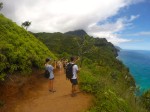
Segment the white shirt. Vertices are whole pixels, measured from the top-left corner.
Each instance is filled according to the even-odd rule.
[[[78,66],[77,65],[73,65],[73,75],[72,79],[77,79]]]

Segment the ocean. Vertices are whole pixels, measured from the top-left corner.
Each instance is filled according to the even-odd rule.
[[[139,87],[139,91],[135,93],[138,95],[140,95],[145,91],[149,89],[150,89],[150,51],[138,50],[122,50],[117,54],[120,56],[116,57],[123,62],[130,70],[131,75],[134,77],[136,84],[137,87]]]

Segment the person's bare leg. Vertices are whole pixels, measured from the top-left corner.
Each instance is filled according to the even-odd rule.
[[[73,97],[77,95],[75,93],[76,89],[76,85],[72,85],[72,95]]]
[[[50,79],[49,81],[49,85],[48,83],[49,91],[51,91],[52,90],[51,81]]]
[[[53,83],[54,83],[54,79],[52,80],[51,81],[51,92],[56,92],[56,90],[54,90]]]
[[[51,89],[53,92],[53,80],[51,80]]]

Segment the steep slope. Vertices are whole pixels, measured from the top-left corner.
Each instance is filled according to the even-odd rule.
[[[29,33],[21,27],[20,28],[17,24],[6,18],[2,15],[0,15],[0,63],[0,80],[3,80],[5,75],[14,73],[15,71],[20,72],[28,72],[32,70],[32,67],[41,68],[46,57],[50,57],[55,58],[54,54],[52,54],[46,46],[31,34]]]
[[[67,35],[65,35],[61,33],[36,33],[34,34],[35,36],[36,37],[46,45],[47,45],[48,48],[53,52],[59,55],[62,55],[64,53],[69,53],[74,55],[77,51],[76,38],[75,36]]]

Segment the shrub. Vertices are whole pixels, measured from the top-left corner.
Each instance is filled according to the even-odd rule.
[[[33,67],[39,68],[43,68],[42,67],[46,57],[56,58],[54,54],[50,52],[48,48],[41,42],[31,34],[25,30],[21,27],[20,27],[15,23],[14,23],[10,20],[6,18],[2,15],[0,15],[0,63],[0,80],[4,80],[4,78],[7,74],[11,74],[17,71],[18,73],[18,71],[22,73],[29,72],[31,71]]]
[[[150,111],[150,90],[146,91],[141,97],[141,102],[144,107],[149,111]]]

